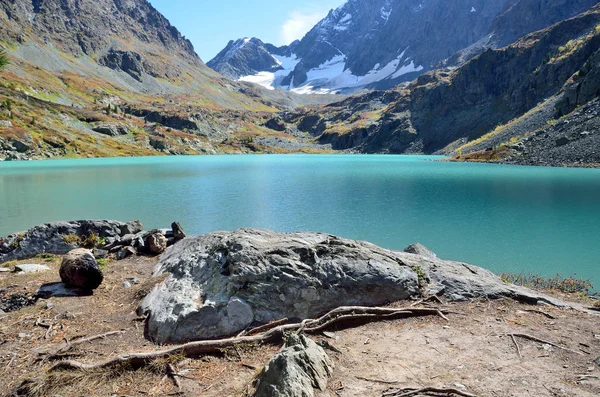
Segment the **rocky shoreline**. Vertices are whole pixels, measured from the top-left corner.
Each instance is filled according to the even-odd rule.
[[[527,304],[589,312],[583,306],[564,302],[551,296],[507,283],[487,270],[461,262],[442,260],[421,244],[413,244],[401,252],[384,249],[367,242],[350,240],[322,233],[280,233],[257,229],[244,229],[228,232],[215,232],[197,237],[186,237],[181,226],[175,221],[171,228],[145,231],[139,221],[82,220],[44,224],[0,240],[0,264],[54,254],[63,256],[60,271],[61,283],[45,284],[32,296],[14,295],[5,303],[14,311],[35,304],[38,299],[65,296],[85,298],[102,285],[104,276],[98,261],[108,256],[115,263],[126,262],[139,254],[143,258],[161,254],[154,268],[150,288],[138,297],[137,318],[145,322],[144,337],[161,346],[173,345],[166,350],[149,353],[126,354],[95,366],[67,360],[57,363],[48,371],[88,371],[120,365],[143,366],[152,360],[178,353],[188,357],[226,347],[277,340],[291,332],[284,347],[256,377],[253,396],[315,396],[315,389],[324,391],[336,368],[330,351],[341,353],[339,349],[326,340],[315,341],[307,336],[325,332],[332,324],[437,316],[447,320],[448,309],[421,307],[424,302],[482,302],[505,299]],[[387,306],[402,301],[414,301],[413,306],[401,308]],[[19,395],[30,396],[25,382]],[[14,271],[22,271],[24,265],[17,264]]]

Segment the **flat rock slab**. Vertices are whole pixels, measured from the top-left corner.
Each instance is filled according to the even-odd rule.
[[[20,273],[28,274],[29,273],[36,273],[43,272],[51,270],[48,266],[36,264],[21,264],[19,265],[15,265],[15,272]]]
[[[47,299],[53,297],[71,297],[86,296],[91,294],[90,291],[87,291],[77,288],[70,287],[65,284],[61,282],[51,283],[42,285],[38,291],[36,295],[44,299]]]
[[[148,334],[157,343],[176,343],[229,336],[256,324],[261,324],[282,318],[297,319],[314,318],[332,309],[342,306],[376,306],[407,299],[423,297],[431,294],[444,295],[448,300],[463,301],[478,298],[512,298],[530,303],[562,304],[528,289],[507,284],[491,272],[465,263],[441,260],[424,247],[418,245],[417,253],[398,252],[384,249],[367,242],[349,240],[330,235],[317,233],[282,233],[253,229],[242,229],[234,232],[217,232],[194,238],[185,239],[165,252],[156,267],[155,275],[170,273],[165,282],[154,288],[141,304],[137,314],[148,314]]]

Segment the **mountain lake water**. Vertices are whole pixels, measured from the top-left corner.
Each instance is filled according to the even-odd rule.
[[[355,155],[251,155],[237,156],[164,157],[5,162],[0,164],[0,237],[41,223],[59,220],[92,219],[141,220],[146,228],[169,227],[172,221],[179,221],[189,235],[241,228],[264,228],[279,231],[319,231],[354,239],[366,240],[386,248],[400,250],[414,242],[421,242],[442,258],[468,262],[498,272],[575,275],[600,285],[600,170],[512,166],[440,162],[438,157],[421,156]]]

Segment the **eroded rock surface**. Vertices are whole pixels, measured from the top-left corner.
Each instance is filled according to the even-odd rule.
[[[171,273],[166,281],[154,289],[143,301],[138,312],[149,314],[148,334],[157,343],[178,343],[192,340],[216,338],[232,335],[256,323],[264,323],[281,318],[300,319],[313,318],[338,306],[358,305],[373,306],[431,294],[444,295],[448,300],[461,301],[477,298],[512,298],[534,304],[539,302],[560,305],[558,301],[522,287],[507,284],[491,272],[472,265],[439,259],[423,247],[424,255],[387,250],[366,242],[348,240],[320,233],[281,233],[252,229],[243,229],[233,232],[217,232],[194,238],[187,238],[167,250],[158,264],[154,274]]]
[[[233,232],[218,232],[184,240],[167,250],[157,266],[156,275],[166,272],[172,273],[166,282],[151,292],[143,302],[140,311],[150,313],[148,328],[150,336],[160,343],[176,342],[220,337],[237,333],[255,322],[264,323],[285,317],[302,319],[312,317],[342,305],[378,305],[419,295],[418,276],[412,268],[388,251],[367,243],[341,239],[337,237],[318,233],[297,233],[283,234],[262,230],[243,229]]]

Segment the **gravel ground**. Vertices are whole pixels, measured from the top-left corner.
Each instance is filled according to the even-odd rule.
[[[525,137],[526,134],[543,128],[547,126],[547,121],[553,119],[556,113],[555,104],[561,97],[553,97],[542,104],[534,111],[523,116],[496,135],[489,139],[469,147],[464,154],[496,147],[508,141],[514,137]]]
[[[535,135],[525,139],[520,143],[513,146],[514,154],[505,159],[501,163],[527,165],[556,166],[575,166],[600,167],[600,99],[596,99],[560,120],[556,124],[539,131]]]

